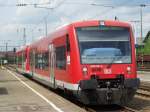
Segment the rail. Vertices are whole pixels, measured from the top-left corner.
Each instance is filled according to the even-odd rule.
[[[138,96],[147,97],[145,98],[150,98],[150,83],[146,82],[142,82],[139,88],[136,93]]]
[[[76,103],[75,104],[82,108],[87,112],[98,112],[103,110],[106,111],[104,110],[109,111],[113,111],[113,110],[117,112],[138,112],[138,111],[132,108],[128,107],[122,107],[118,105],[115,106],[117,107],[111,106],[113,107],[108,107],[104,106],[103,108],[103,106],[99,107],[92,107],[86,106],[78,102]],[[150,83],[148,83],[142,82],[139,88],[136,93],[136,95],[144,97],[149,97],[150,99]],[[14,66],[6,66],[6,68],[11,70],[15,72],[16,72],[16,70]],[[74,103],[74,99],[73,101],[70,101]]]
[[[119,109],[113,110],[115,109],[110,110],[106,110],[106,111],[110,111],[121,112],[137,112],[139,111],[132,108],[124,106],[122,107],[118,105],[117,109],[118,108]],[[96,109],[87,107],[84,109],[88,112],[98,112],[103,110],[100,109]],[[104,109],[104,111],[105,111],[105,110]]]
[[[123,107],[123,111],[122,109],[121,112],[137,112],[139,111],[129,107],[124,106],[126,107]]]

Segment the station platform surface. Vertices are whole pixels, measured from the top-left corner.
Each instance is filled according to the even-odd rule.
[[[150,72],[144,71],[138,71],[137,74],[138,74],[137,77],[139,77],[141,81],[150,82]]]
[[[85,112],[85,110],[81,108],[69,101],[59,95],[44,87],[25,77],[21,75],[8,70],[7,69],[3,70],[0,69],[0,112]]]

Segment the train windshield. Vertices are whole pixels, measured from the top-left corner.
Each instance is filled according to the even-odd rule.
[[[76,29],[77,35],[79,42],[79,46],[81,57],[81,63],[84,64],[101,64],[120,63],[131,63],[131,52],[130,37],[129,28],[119,27],[104,26],[101,26],[97,27],[84,27],[78,28]]]

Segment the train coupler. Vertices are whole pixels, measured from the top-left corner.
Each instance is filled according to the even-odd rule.
[[[106,93],[106,99],[109,104],[111,104],[113,93],[111,89],[108,89]]]
[[[110,85],[111,84],[108,80],[108,82],[106,82],[107,88],[106,95],[106,99],[109,105],[110,104],[111,104],[112,99],[113,95],[113,91],[111,90]]]

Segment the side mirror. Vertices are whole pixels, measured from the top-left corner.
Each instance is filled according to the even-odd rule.
[[[70,51],[70,44],[69,39],[69,35],[67,33],[66,40],[66,48],[69,53]]]

